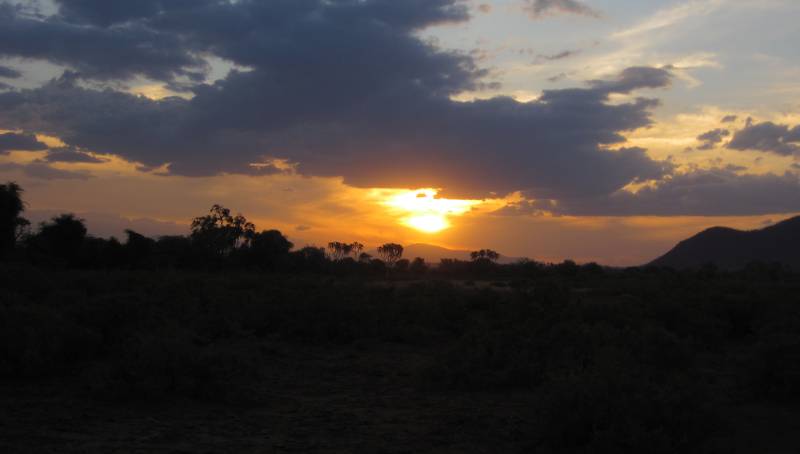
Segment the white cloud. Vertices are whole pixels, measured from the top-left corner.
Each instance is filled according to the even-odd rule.
[[[673,7],[660,10],[650,17],[639,23],[631,27],[613,34],[611,38],[620,39],[629,39],[652,31],[670,27],[693,17],[710,14],[725,4],[729,0],[692,0]]]

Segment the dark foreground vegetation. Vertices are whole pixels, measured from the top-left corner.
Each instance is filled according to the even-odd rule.
[[[18,187],[2,186],[0,212],[6,215],[0,282],[0,452],[367,452],[708,453],[797,452],[800,436],[800,276],[780,265],[752,264],[734,273],[708,266],[689,272],[652,267],[617,270],[568,262],[550,266],[530,261],[500,266],[493,250],[476,251],[471,262],[444,261],[433,269],[420,260],[403,261],[402,246],[388,242],[378,250],[381,259],[365,257],[361,244],[334,242],[324,249],[293,250],[279,231],[255,232],[255,227],[219,206],[194,221],[192,236],[149,239],[130,231],[125,243],[88,237],[82,221],[66,214],[31,231],[23,219]]]
[[[509,281],[345,279],[336,277],[243,273],[48,270],[11,264],[0,272],[0,400],[0,452],[783,452],[797,448],[800,401],[800,278],[788,275],[778,277],[634,270],[565,276],[556,273]]]

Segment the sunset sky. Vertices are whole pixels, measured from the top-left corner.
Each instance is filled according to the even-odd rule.
[[[0,182],[16,181],[25,189],[26,217],[37,222],[63,211],[84,217],[93,235],[119,235],[127,227],[152,236],[187,232],[189,221],[217,202],[247,216],[261,229],[278,228],[298,246],[334,241],[425,243],[456,249],[491,248],[510,256],[557,262],[565,258],[617,265],[640,265],[658,256],[682,239],[712,225],[756,229],[800,212],[800,2],[795,0],[251,0],[0,0]]]

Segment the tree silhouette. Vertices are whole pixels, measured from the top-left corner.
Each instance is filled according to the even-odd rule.
[[[191,237],[193,242],[214,256],[221,257],[229,256],[236,248],[249,244],[255,233],[255,226],[242,215],[232,216],[230,210],[215,203],[210,210],[208,215],[195,218],[191,224]]]
[[[130,265],[136,267],[144,266],[148,265],[148,260],[151,258],[156,246],[156,241],[127,228],[125,232],[127,236],[127,240],[124,246],[124,249],[127,260]]]
[[[327,261],[324,248],[322,248],[311,246],[307,246],[291,254],[296,259],[296,265],[299,269],[309,271],[319,272],[325,269]]]
[[[70,263],[74,263],[78,260],[81,248],[87,235],[87,230],[83,219],[76,218],[73,214],[64,214],[52,218],[50,222],[44,222],[40,224],[39,232],[35,236],[30,239],[35,248],[47,255],[64,260]]]
[[[25,229],[30,223],[19,215],[24,211],[24,203],[21,198],[22,190],[20,186],[10,181],[9,183],[0,185],[0,257],[7,255],[15,246]]]
[[[328,242],[328,253],[332,261],[340,261],[351,255],[357,260],[364,246],[358,242],[348,243],[338,242]]]
[[[337,242],[330,242],[328,245],[328,249],[331,260],[335,261],[339,261],[346,257],[350,255],[352,251],[352,244],[346,243],[335,241]]]
[[[377,248],[377,251],[387,266],[392,267],[402,258],[403,251],[404,249],[402,245],[394,243],[387,243]]]
[[[287,256],[293,245],[279,230],[269,230],[254,234],[247,249],[248,263],[269,269],[274,268]]]
[[[360,260],[360,255],[364,249],[364,245],[358,242],[354,242],[350,244],[351,248],[351,252],[353,256],[356,260]]]
[[[500,256],[497,252],[490,249],[480,249],[482,250],[470,252],[470,256],[473,261],[483,261],[496,262]]]
[[[404,272],[408,270],[410,265],[410,261],[407,259],[399,259],[394,265],[394,269],[397,271]]]
[[[411,263],[408,270],[415,274],[424,274],[429,269],[424,259],[420,257],[416,257]]]

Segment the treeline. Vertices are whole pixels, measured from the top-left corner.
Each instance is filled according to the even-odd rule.
[[[403,245],[389,242],[377,248],[377,258],[365,252],[363,243],[332,241],[325,247],[308,246],[294,250],[294,245],[278,230],[257,231],[256,226],[240,214],[235,215],[225,207],[214,205],[207,214],[191,220],[191,233],[187,236],[174,235],[150,238],[132,230],[126,230],[123,242],[113,237],[106,239],[89,236],[84,220],[68,213],[56,216],[35,228],[22,216],[25,205],[22,199],[22,189],[14,183],[0,185],[0,233],[2,240],[0,255],[6,259],[28,262],[40,266],[93,269],[204,269],[247,268],[279,272],[302,272],[386,276],[387,272],[395,276],[421,276],[433,272],[442,276],[493,275],[528,275],[548,269],[565,274],[602,272],[602,268],[595,264],[581,267],[570,261],[550,267],[531,261],[502,265],[498,264],[499,253],[486,249],[472,252],[470,261],[444,259],[434,268],[422,258],[403,258]]]
[[[0,259],[29,263],[37,266],[90,269],[195,269],[200,270],[249,269],[273,272],[326,274],[405,278],[416,278],[428,275],[445,278],[485,279],[506,278],[531,278],[553,276],[572,278],[589,278],[602,275],[609,270],[595,263],[580,265],[569,259],[554,265],[524,259],[508,265],[498,263],[500,255],[489,248],[471,252],[471,260],[443,259],[433,267],[421,257],[405,258],[403,245],[388,242],[377,248],[377,258],[364,251],[364,245],[357,242],[331,242],[325,247],[308,246],[298,249],[277,229],[257,231],[256,226],[240,214],[235,215],[225,207],[214,205],[207,214],[195,218],[190,222],[191,232],[188,236],[175,235],[150,238],[132,230],[126,230],[123,242],[113,237],[106,239],[89,236],[84,220],[68,213],[56,216],[34,228],[22,215],[25,207],[22,197],[22,190],[16,183],[0,184]],[[792,273],[782,265],[754,263],[742,272],[760,279],[766,277],[774,279]],[[712,264],[699,271],[711,278],[720,273]]]

